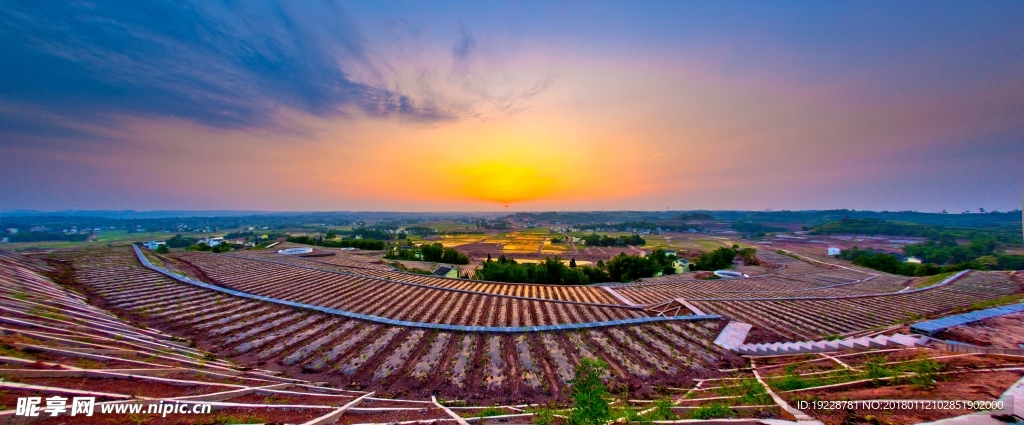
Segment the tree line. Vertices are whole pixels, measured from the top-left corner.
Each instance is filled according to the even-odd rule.
[[[629,255],[622,253],[606,262],[600,260],[593,266],[578,266],[573,257],[567,266],[559,256],[547,257],[539,263],[521,263],[502,255],[495,261],[489,256],[475,275],[475,279],[504,282],[573,285],[584,285],[603,282],[627,282],[660,274],[674,274],[676,270],[674,264],[676,257],[658,249],[647,256]]]
[[[848,260],[857,265],[885,272],[907,276],[927,276],[970,269],[981,270],[1024,270],[1024,256],[1000,254],[996,252],[1000,245],[992,237],[972,241],[966,245],[960,245],[951,239],[937,241],[929,240],[923,243],[904,246],[904,254],[921,259],[921,263],[904,262],[894,254],[856,247],[841,251],[838,257]]]
[[[597,235],[596,232],[581,238],[587,246],[628,246],[626,245],[642,246],[646,244],[646,241],[640,235],[625,235],[616,237],[612,237],[607,235]]]
[[[1019,221],[1015,226],[990,226],[970,228],[959,228],[928,224],[921,224],[881,220],[866,218],[845,218],[814,227],[802,226],[802,230],[809,230],[808,234],[855,234],[923,237],[935,241],[959,239],[972,239],[991,238],[1002,244],[1008,244],[1021,245]]]
[[[697,259],[693,261],[691,269],[702,271],[713,271],[728,268],[732,266],[734,259],[738,257],[743,259],[744,264],[749,265],[759,265],[761,261],[756,258],[756,248],[742,248],[734,244],[731,248],[727,247],[722,247],[710,252],[702,253]]]
[[[415,248],[396,248],[388,251],[385,255],[386,259],[417,261],[424,261],[455,264],[469,264],[470,260],[468,256],[460,252],[453,248],[446,248],[440,243],[421,245]]]
[[[354,239],[326,240],[323,238],[315,238],[308,236],[292,236],[285,239],[289,242],[310,245],[338,248],[346,248],[348,247],[369,250],[384,250],[388,245],[384,241],[369,239]]]

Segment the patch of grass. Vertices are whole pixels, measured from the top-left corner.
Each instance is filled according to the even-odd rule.
[[[211,424],[224,425],[234,425],[249,424],[266,423],[267,419],[262,416],[251,414],[238,414],[234,415],[228,414],[219,414],[210,422]]]
[[[937,381],[943,376],[938,373],[944,368],[940,364],[933,360],[928,358],[923,358],[905,365],[903,369],[914,374],[907,379],[915,386],[922,389],[927,389],[934,388]]]
[[[880,378],[887,378],[895,376],[899,373],[899,371],[891,368],[884,364],[886,358],[879,356],[870,358],[865,366],[866,372],[865,371],[866,378],[872,379],[874,384],[878,386]]]
[[[810,376],[800,376],[788,370],[785,376],[767,381],[772,387],[781,391],[789,391],[821,386],[842,383],[864,378],[865,377],[845,369],[839,369],[830,373]],[[881,377],[887,376],[882,373]]]
[[[725,405],[719,404],[711,404],[711,405],[699,407],[690,411],[688,415],[690,419],[705,419],[724,418],[732,416],[735,412]]]
[[[664,398],[655,400],[653,404],[654,410],[648,413],[648,418],[652,420],[675,420],[679,418],[671,409],[673,402],[669,399]]]
[[[488,407],[482,410],[475,415],[477,417],[484,417],[499,416],[509,414],[500,408],[491,406],[493,407]]]
[[[61,313],[47,308],[37,307],[39,306],[34,306],[26,310],[28,314],[51,319],[54,320],[67,320],[67,317]]]
[[[610,418],[613,420],[622,419],[626,424],[653,425],[653,423],[650,418],[640,415],[638,411],[632,406],[628,405],[621,408],[611,410]]]
[[[554,422],[555,418],[554,413],[551,408],[542,408],[533,412],[534,414],[532,421],[535,425],[550,425]]]
[[[723,396],[739,396],[739,404],[770,404],[771,400],[764,388],[755,378],[747,378],[740,381],[735,385],[720,388],[716,391]]]
[[[809,383],[796,375],[787,374],[782,378],[769,384],[783,391],[789,391],[811,387]]]
[[[931,276],[920,280],[914,284],[913,289],[917,289],[927,287],[938,283],[950,277],[957,272],[949,272],[947,273],[943,273]]]

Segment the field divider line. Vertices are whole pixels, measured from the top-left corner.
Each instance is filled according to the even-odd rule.
[[[435,405],[444,411],[461,425],[469,425],[468,421],[463,418],[452,410],[438,402],[435,396],[431,395],[431,400]]]
[[[816,423],[821,425],[821,422],[816,420],[812,417],[801,411],[793,407],[773,391],[769,385],[763,380],[758,372],[754,359],[750,360],[752,372],[754,377],[763,387],[769,396],[786,412],[794,416],[798,422]]]
[[[375,393],[371,392],[357,398],[335,410],[327,414],[304,423],[301,425],[324,425],[336,423],[345,412],[361,403],[365,399],[373,395]]]

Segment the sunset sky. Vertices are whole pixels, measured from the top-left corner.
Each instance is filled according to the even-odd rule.
[[[940,211],[1020,209],[1024,183],[1024,2],[873,2],[679,1],[657,2],[316,2],[4,1],[0,11],[0,210],[124,209],[341,210],[431,211],[653,209],[860,209]]]

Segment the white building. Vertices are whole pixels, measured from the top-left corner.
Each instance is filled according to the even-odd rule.
[[[157,249],[157,248],[162,245],[166,245],[164,241],[148,241],[150,242],[145,242],[144,241],[143,246],[151,250],[153,250]]]
[[[903,260],[907,263],[911,263],[920,264],[923,262],[921,260],[915,257],[911,256],[910,256]]]
[[[214,247],[219,245],[225,242],[223,238],[224,237],[214,237],[212,238],[207,238],[201,239],[197,241],[197,244],[202,243],[204,243],[211,247]]]
[[[829,256],[834,256],[839,255],[841,251],[840,248],[836,247],[828,247],[827,252]]]

